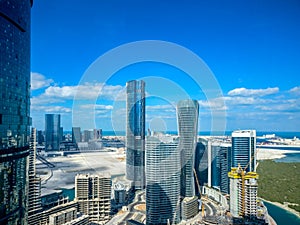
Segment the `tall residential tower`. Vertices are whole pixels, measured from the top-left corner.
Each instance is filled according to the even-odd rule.
[[[12,225],[19,224],[27,224],[27,202],[28,178],[27,163],[29,152],[29,127],[31,123],[30,114],[30,20],[31,8],[33,1],[27,0],[2,0],[0,3],[0,224]]]
[[[177,142],[174,142],[172,137],[160,135],[161,136],[148,136],[146,140],[146,225],[168,224],[168,220],[172,224],[179,222],[180,216],[180,156]]]
[[[177,118],[179,133],[179,146],[181,157],[181,195],[184,197],[191,197],[195,196],[195,191],[194,176],[193,172],[195,157],[195,151],[197,143],[198,127],[198,122],[199,106],[197,100],[183,100],[178,102],[177,107]]]
[[[127,94],[126,109],[127,114],[126,117],[126,178],[132,181],[135,189],[143,189],[145,186],[145,82],[141,80],[139,81],[134,80],[127,82],[126,87]]]
[[[36,137],[36,128],[31,128],[30,145],[29,166],[29,179],[28,200],[28,225],[35,224],[33,221],[35,217],[35,214],[39,213],[42,208],[41,203],[41,179],[36,173],[36,142],[37,144]]]
[[[181,214],[182,220],[187,220],[195,216],[198,212],[198,199],[195,195],[194,167],[195,165],[195,153],[197,144],[198,128],[198,123],[199,105],[197,101],[188,99],[189,100],[183,100],[178,102],[177,107],[177,116],[179,135],[179,148],[181,159],[181,183],[180,190],[182,199],[181,208]]]
[[[255,167],[256,165],[256,131],[254,130],[240,130],[232,132],[232,140],[231,167],[238,167],[240,163],[240,166],[244,169],[248,164],[248,166],[246,170],[247,172],[252,171],[256,171]]]

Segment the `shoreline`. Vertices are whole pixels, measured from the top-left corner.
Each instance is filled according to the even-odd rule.
[[[296,153],[300,154],[300,151],[290,150],[283,150],[271,149],[267,149],[257,148],[257,160],[269,160],[280,159],[286,157],[288,154],[292,153]]]
[[[278,202],[273,202],[260,197],[258,198],[260,199],[264,202],[267,202],[283,209],[291,213],[296,216],[300,219],[300,212],[297,211],[291,208],[290,208],[286,205],[282,204]]]

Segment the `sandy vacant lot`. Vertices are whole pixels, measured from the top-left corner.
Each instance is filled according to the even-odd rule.
[[[124,175],[125,173],[125,166],[124,155],[123,153],[109,152],[93,152],[91,153],[83,153],[74,155],[45,158],[50,162],[56,166],[51,169],[45,165],[38,161],[37,162],[37,173],[41,173],[42,183],[42,195],[48,194],[54,192],[63,188],[74,188],[75,178],[76,174],[80,173],[101,174],[105,174],[109,173],[113,176]]]

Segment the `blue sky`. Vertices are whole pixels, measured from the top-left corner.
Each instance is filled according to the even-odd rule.
[[[163,127],[169,130],[176,130],[176,100],[184,97],[182,90],[190,97],[198,100],[200,105],[200,130],[206,131],[211,129],[212,113],[226,112],[226,130],[243,129],[256,129],[262,131],[299,131],[300,123],[300,2],[296,0],[279,1],[239,0],[220,1],[128,0],[86,0],[53,0],[49,1],[35,1],[32,10],[32,55],[31,59],[32,87],[31,113],[34,125],[39,129],[44,129],[44,113],[62,113],[62,124],[67,131],[72,128],[72,111],[74,94],[79,92],[84,103],[82,109],[95,108],[95,126],[105,130],[124,129],[125,113],[124,88],[127,80],[145,78],[148,96],[147,103],[147,126],[156,129]],[[103,84],[99,70],[98,80],[80,83],[85,72],[96,59],[112,49],[124,44],[144,40],[160,40],[175,43],[188,49],[198,55],[208,66],[217,80],[223,94],[209,100],[205,96],[206,90],[201,90],[190,77],[181,70],[172,66],[155,62],[138,63],[122,69],[113,75]],[[79,125],[86,129],[86,121],[92,118],[87,112]],[[102,94],[97,93],[102,89]],[[97,98],[96,102],[90,101]]]

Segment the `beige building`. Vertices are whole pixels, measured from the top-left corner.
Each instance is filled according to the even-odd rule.
[[[105,224],[110,219],[111,203],[111,176],[107,176],[84,174],[78,174],[75,178],[75,199],[78,203],[78,208],[80,212],[86,215],[89,215],[89,221],[101,224]]]
[[[240,217],[257,218],[257,195],[258,183],[257,185],[258,174],[255,172],[250,172],[246,173],[240,168],[232,168],[228,175],[230,179],[230,211],[233,217]]]

